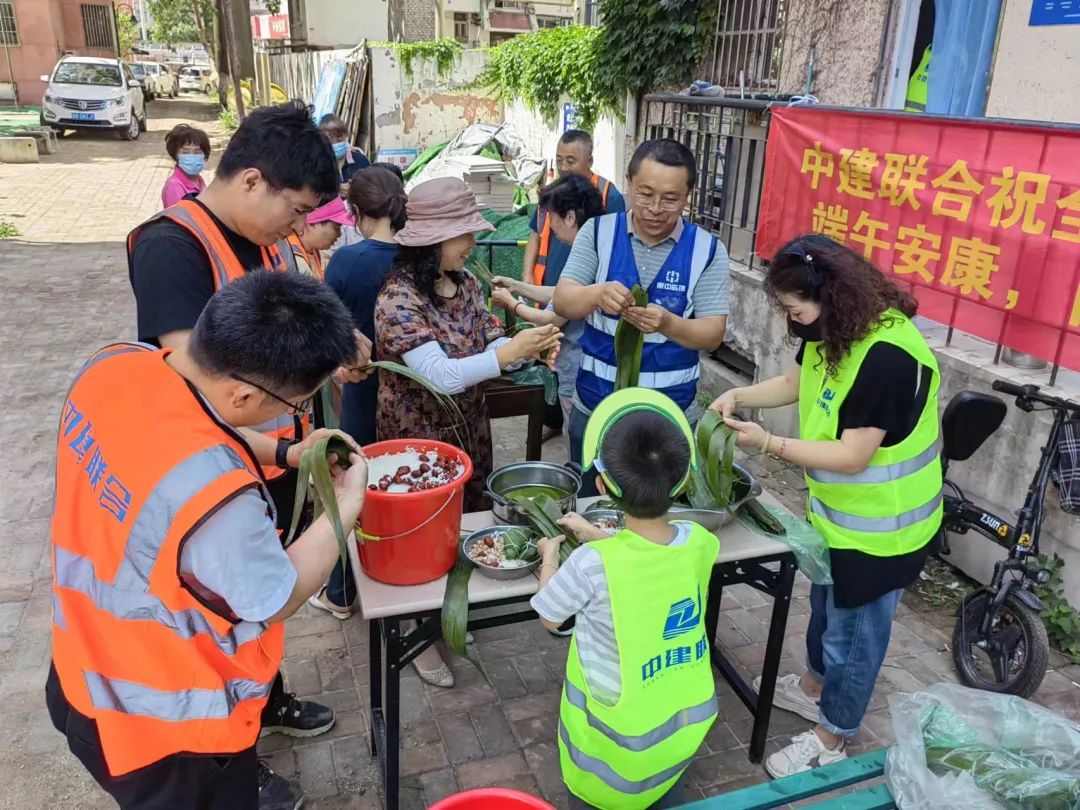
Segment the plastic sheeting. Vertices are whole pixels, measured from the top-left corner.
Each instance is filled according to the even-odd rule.
[[[938,684],[920,693],[890,696],[889,703],[896,745],[888,751],[884,776],[900,810],[940,810],[945,807],[984,810],[1080,810],[1080,728],[1067,720],[1022,698],[971,689],[953,684]]]
[[[742,509],[736,510],[736,519],[751,530],[769,537],[788,546],[794,554],[798,568],[813,583],[819,585],[832,585],[830,555],[826,541],[810,523],[794,515],[785,509],[778,508],[759,499],[757,503],[780,523],[784,528],[786,534],[779,536],[767,533]]]
[[[932,52],[927,79],[927,113],[980,116],[984,114],[991,64],[996,38],[1002,0],[936,0]]]
[[[460,131],[439,153],[426,161],[421,170],[410,176],[406,184],[406,192],[410,191],[417,184],[428,180],[453,174],[447,165],[448,158],[470,155],[479,155],[488,145],[494,145],[502,158],[508,161],[508,173],[517,180],[519,187],[526,190],[538,184],[544,169],[544,162],[541,158],[528,154],[525,144],[511,123],[497,124],[473,124]]]

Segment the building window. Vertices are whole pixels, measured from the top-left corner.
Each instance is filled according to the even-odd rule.
[[[16,46],[20,45],[13,4],[12,0],[0,1],[0,44],[12,46]]]
[[[112,15],[112,7],[107,5],[81,4],[81,12],[86,44],[87,48],[102,48],[111,49],[115,48],[113,33],[114,21]]]
[[[538,16],[536,18],[538,28],[556,28],[570,25],[572,21],[569,17],[547,16]]]
[[[468,13],[455,12],[453,15],[454,33],[454,37],[459,43],[468,44],[469,40],[468,38],[469,30]]]
[[[704,63],[709,72],[708,78],[715,84],[730,89],[740,88],[754,92],[777,92],[783,44],[783,31],[786,12],[787,0],[724,0],[718,3],[717,21],[715,35],[706,52]]]

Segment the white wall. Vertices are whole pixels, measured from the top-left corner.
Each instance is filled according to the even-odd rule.
[[[1028,20],[1032,5],[1031,0],[1006,0],[987,104],[986,116],[1074,123],[1080,122],[1080,93],[1076,89],[1080,82],[1080,25],[1028,26]]]
[[[307,43],[311,46],[348,48],[356,45],[365,38],[369,41],[387,41],[389,37],[389,21],[388,0],[352,0],[348,2],[341,0],[306,0]]]
[[[371,48],[376,146],[382,148],[426,148],[450,139],[466,126],[475,123],[499,123],[502,119],[502,105],[497,95],[483,92],[470,87],[482,72],[487,58],[482,51],[465,51],[457,64],[446,77],[439,76],[435,60],[417,58],[413,63],[413,76],[409,75],[393,50],[388,48]]]

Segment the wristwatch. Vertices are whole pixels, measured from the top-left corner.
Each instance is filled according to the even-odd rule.
[[[298,442],[294,440],[282,438],[278,440],[275,455],[275,463],[278,468],[283,469],[289,469],[287,458],[287,453],[290,447]]]

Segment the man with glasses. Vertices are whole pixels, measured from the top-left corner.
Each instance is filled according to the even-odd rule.
[[[715,236],[683,219],[696,178],[696,161],[689,149],[674,140],[660,139],[643,142],[635,151],[628,168],[629,213],[608,214],[594,219],[578,233],[554,293],[554,311],[568,320],[586,319],[585,331],[581,339],[582,359],[569,426],[571,460],[580,464],[583,435],[589,414],[614,388],[616,365],[614,334],[620,317],[645,333],[639,386],[661,391],[681,406],[693,423],[701,414],[695,398],[700,371],[700,351],[714,351],[723,341],[729,309],[729,263],[725,247]],[[648,291],[648,305],[638,308],[629,290],[637,283]],[[595,494],[592,478],[584,483],[583,494]]]
[[[187,339],[177,348],[156,350],[141,343],[112,344],[94,354],[75,378],[64,403],[59,430],[52,539],[54,568],[53,661],[45,691],[52,724],[66,736],[72,752],[124,810],[295,810],[303,800],[296,789],[257,759],[256,746],[268,702],[279,689],[285,622],[317,591],[340,556],[336,536],[324,515],[283,550],[273,521],[274,508],[256,459],[240,430],[289,411],[298,411],[339,365],[352,361],[356,348],[351,318],[333,291],[318,280],[296,273],[257,271],[229,284],[211,297]],[[350,439],[354,453],[333,463],[337,503],[345,526],[355,523],[366,491],[367,465]],[[297,448],[311,446],[325,432],[316,432]]]
[[[313,123],[308,108],[296,101],[256,110],[244,119],[222,155],[213,181],[194,199],[181,201],[134,228],[128,239],[129,275],[136,299],[138,340],[155,346],[177,349],[183,347],[208,301],[216,291],[258,269],[286,270],[296,268],[287,236],[304,231],[307,213],[338,193],[338,171],[330,143]],[[278,529],[290,527],[305,416],[298,406],[263,422],[239,429],[263,468],[276,509]],[[309,738],[329,730],[336,720],[332,709],[285,692],[279,676],[263,716],[263,731]],[[338,374],[344,381],[359,382],[365,375],[357,370],[370,360],[370,341],[356,330],[357,354]],[[298,350],[292,334],[283,329],[277,340],[284,356]]]

